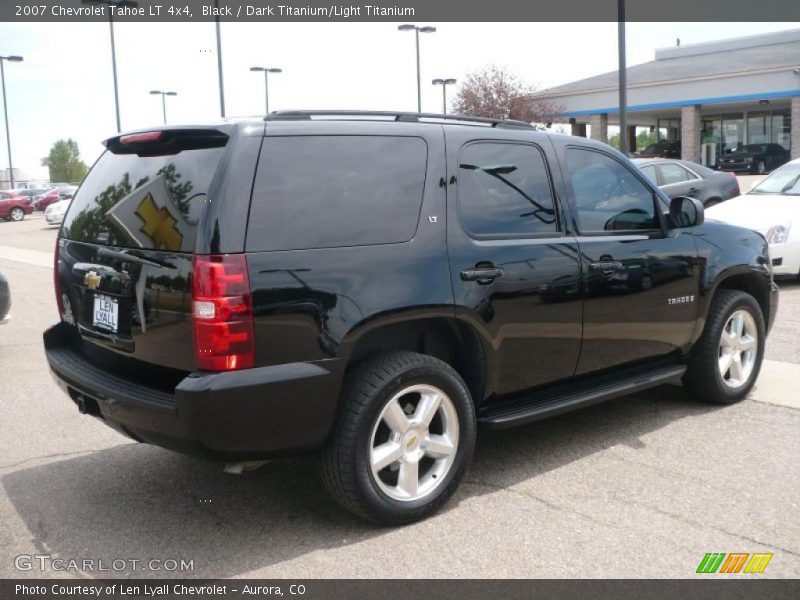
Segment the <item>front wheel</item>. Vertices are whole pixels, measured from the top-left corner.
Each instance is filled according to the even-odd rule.
[[[392,352],[366,362],[348,377],[342,401],[342,409],[323,457],[323,477],[333,496],[347,509],[364,518],[387,525],[405,524],[424,518],[442,506],[456,489],[471,459],[475,441],[475,415],[471,396],[461,377],[449,365],[431,356],[408,352]]]
[[[702,401],[720,404],[731,404],[744,398],[753,386],[760,370],[763,357],[766,332],[764,318],[758,302],[749,294],[736,290],[719,290],[714,298],[707,319],[705,330],[694,350],[684,377],[684,384],[692,396]]]
[[[21,208],[15,207],[17,208],[12,209],[10,213],[10,220],[17,222],[24,220],[24,212]]]

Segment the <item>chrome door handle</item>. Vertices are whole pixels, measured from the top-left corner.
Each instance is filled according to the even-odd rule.
[[[600,261],[589,263],[589,269],[595,271],[610,271],[619,270],[623,268],[623,263],[620,261]]]
[[[460,272],[460,278],[464,281],[475,281],[480,284],[487,284],[492,282],[496,279],[502,277],[503,273],[503,269],[499,267],[478,267],[474,268],[462,269]]]

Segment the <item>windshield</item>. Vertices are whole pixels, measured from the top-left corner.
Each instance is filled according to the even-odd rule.
[[[785,165],[773,173],[753,188],[749,193],[752,194],[771,194],[800,195],[800,163]]]
[[[748,152],[755,152],[753,153],[766,152],[767,150],[767,145],[753,144],[744,146],[744,150]]]

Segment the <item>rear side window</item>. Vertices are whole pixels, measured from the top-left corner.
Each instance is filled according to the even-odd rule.
[[[264,138],[254,185],[247,239],[247,251],[271,251],[399,243],[408,241],[415,235],[422,202],[427,162],[427,144],[421,138],[380,136],[278,136]]]
[[[459,160],[459,215],[464,228],[473,236],[521,237],[531,235],[556,232],[558,227],[553,195],[543,153],[535,146],[511,143],[480,142],[468,145],[462,150]]]
[[[139,156],[135,154],[115,154],[107,150],[94,166],[72,200],[63,225],[63,235],[72,240],[116,246],[183,252],[194,251],[197,226],[207,202],[206,195],[217,167],[225,151],[224,147],[204,149],[185,150],[173,155],[159,156]]]
[[[657,177],[654,165],[650,164],[648,165],[640,166],[640,170],[655,184],[657,184]]]
[[[694,176],[681,166],[675,163],[662,163],[660,167],[664,185],[679,183],[694,179]]]

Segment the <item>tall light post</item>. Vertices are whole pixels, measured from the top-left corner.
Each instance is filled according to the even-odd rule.
[[[426,26],[420,27],[413,24],[404,24],[397,27],[399,31],[409,31],[413,30],[415,32],[416,48],[416,62],[418,111],[421,113],[421,83],[420,60],[420,54],[419,33],[431,33],[436,32],[436,28],[431,26]]]
[[[215,0],[216,15],[215,16],[215,27],[216,35],[217,55],[218,80],[220,103],[220,110],[222,119],[226,117],[224,91],[223,68],[221,35],[219,13],[219,0]]]
[[[442,94],[443,108],[442,113],[446,115],[447,111],[446,86],[453,85],[458,81],[454,78],[450,78],[444,79],[439,78],[431,80],[433,85],[442,85]]]
[[[113,81],[114,89],[117,133],[121,131],[121,126],[118,85],[116,58],[114,29],[113,18],[111,7],[129,7],[133,8],[138,6],[138,2],[134,0],[81,0],[83,4],[94,5],[102,5],[108,7],[112,64]]]
[[[150,93],[152,95],[161,95],[162,103],[163,119],[165,126],[167,123],[167,119],[165,97],[168,96],[176,96],[178,92],[170,91],[151,90]]]
[[[268,77],[269,73],[282,73],[282,68],[271,68],[254,66],[250,68],[251,72],[264,72],[265,96],[265,106],[266,110],[265,114],[269,114],[269,100],[268,81]]]
[[[618,0],[618,60],[619,64],[618,68],[619,102],[620,141],[619,150],[624,154],[628,154],[627,109],[627,95],[626,62],[625,5],[625,0]]]
[[[23,56],[12,55],[7,56],[0,56],[0,79],[2,82],[2,88],[4,112],[6,133],[8,154],[9,170],[10,188],[14,189],[14,177],[10,135],[7,105],[7,100],[4,75],[4,67],[3,65],[5,61],[14,62],[23,62]]]

